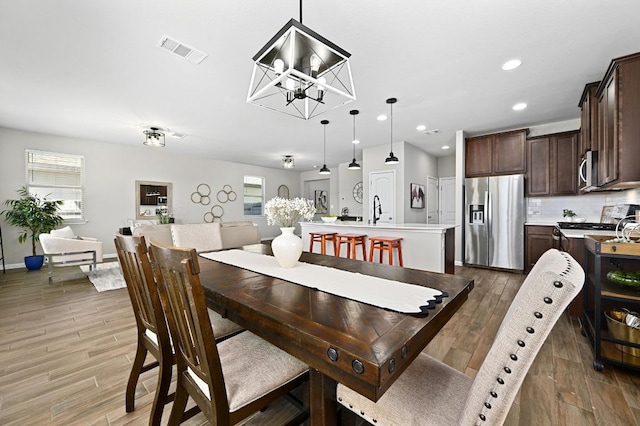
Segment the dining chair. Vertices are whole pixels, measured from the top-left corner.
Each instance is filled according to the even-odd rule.
[[[175,357],[166,319],[161,303],[146,242],[143,236],[138,237],[121,235],[116,235],[114,242],[133,308],[138,334],[136,353],[127,386],[125,397],[126,412],[132,412],[135,408],[135,391],[139,377],[144,372],[159,366],[158,382],[150,417],[150,425],[160,425],[164,405],[173,400],[174,395],[168,393]],[[220,340],[243,330],[239,325],[208,309],[208,318]],[[155,361],[144,364],[148,352],[154,357]],[[196,413],[189,412],[185,419]]]
[[[200,282],[198,257],[195,249],[157,245],[152,241],[150,248],[161,299],[175,348],[177,366],[176,393],[168,425],[178,425],[190,396],[212,424],[223,425],[234,424],[263,409],[279,398],[285,396],[308,380],[308,368],[305,364],[247,330],[218,343],[214,338],[215,333],[208,320],[205,296]],[[287,424],[301,424],[309,415],[305,408]]]
[[[522,284],[503,320],[491,348],[474,379],[423,353],[414,360],[376,403],[341,384],[337,386],[337,399],[344,407],[376,425],[475,425],[479,424],[502,425],[527,372],[544,342],[558,319],[570,302],[582,289],[585,274],[580,265],[568,254],[551,248],[540,258]]]

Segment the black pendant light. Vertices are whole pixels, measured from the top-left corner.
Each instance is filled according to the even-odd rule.
[[[328,120],[322,120],[321,123],[323,126],[323,165],[318,174],[327,175],[331,173],[330,169],[326,166],[326,125],[330,123],[329,122]]]
[[[393,150],[393,104],[397,102],[397,98],[390,98],[386,100],[386,103],[390,105],[391,112],[390,113],[390,140],[391,150],[389,156],[385,159],[385,164],[390,165],[394,165],[399,163],[399,158],[394,155]]]
[[[355,145],[360,142],[356,139],[356,127],[355,125],[356,117],[359,113],[359,111],[357,110],[351,110],[350,113],[353,117],[353,138],[352,142],[353,146],[353,158],[352,162],[348,165],[348,169],[351,170],[360,170],[361,166],[357,163],[356,159],[355,150]]]

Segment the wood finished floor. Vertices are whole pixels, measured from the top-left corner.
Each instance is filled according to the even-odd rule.
[[[0,275],[0,425],[147,425],[156,381],[156,371],[144,373],[137,387],[136,411],[126,414],[124,407],[124,392],[135,348],[135,323],[126,289],[98,293],[76,266],[57,269],[53,284],[48,284],[46,273],[12,270]],[[640,373],[608,365],[602,374],[592,369],[593,355],[586,339],[581,336],[578,323],[564,316],[551,334],[529,372],[507,419],[506,425],[640,425]],[[470,376],[474,376],[491,344],[502,318],[525,276],[517,274],[457,267],[456,273],[473,278],[476,285],[467,302],[427,348],[427,352]],[[277,424],[295,409],[287,402],[281,402],[247,421],[249,425]],[[190,425],[207,424],[201,414],[184,423]],[[162,421],[166,423],[170,408],[168,404]]]

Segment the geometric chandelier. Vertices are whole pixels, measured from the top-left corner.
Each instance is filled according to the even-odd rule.
[[[247,100],[249,103],[306,120],[355,100],[355,91],[349,61],[350,53],[332,43],[302,24],[302,10],[299,22],[292,18],[253,58],[254,64]]]

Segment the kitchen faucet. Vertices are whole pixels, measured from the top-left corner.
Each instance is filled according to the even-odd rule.
[[[382,210],[380,200],[378,195],[374,195],[373,200],[373,224],[375,225],[380,218],[381,218]],[[377,210],[378,216],[376,216],[376,199],[377,201]]]

